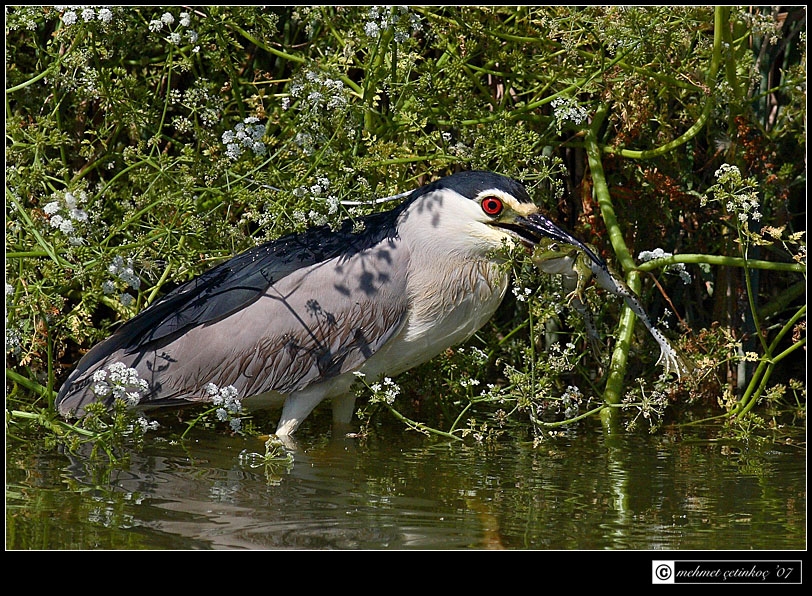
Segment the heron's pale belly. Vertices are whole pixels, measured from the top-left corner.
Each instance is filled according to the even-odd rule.
[[[509,278],[495,264],[478,262],[466,267],[464,282],[460,283],[459,269],[449,272],[453,281],[443,290],[426,289],[423,295],[413,297],[411,308],[403,329],[365,363],[360,370],[372,377],[383,375],[392,376],[425,362],[450,347],[467,340],[489,320],[503,299]]]

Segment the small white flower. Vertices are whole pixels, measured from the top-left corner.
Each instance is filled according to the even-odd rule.
[[[181,12],[179,15],[180,21],[179,19],[179,24],[184,27],[188,27],[190,24],[190,20],[191,22],[190,16],[188,12]]]
[[[100,8],[98,14],[98,19],[103,22],[107,23],[111,22],[113,15],[112,11],[107,8]]]
[[[129,306],[134,301],[134,297],[130,294],[126,292],[125,292],[120,295],[119,299],[121,303],[125,306]]]
[[[230,143],[232,144],[227,145],[226,154],[230,159],[234,160],[238,159],[242,151],[239,145],[235,143]]]
[[[52,215],[58,212],[60,208],[59,202],[54,201],[45,205],[42,210],[48,215]]]
[[[91,8],[84,8],[82,11],[82,18],[86,21],[90,21],[94,20],[95,16],[95,11]]]
[[[725,163],[723,163],[717,170],[714,175],[719,180],[726,176],[735,175],[740,177],[740,172],[737,166]]]
[[[70,210],[70,216],[73,220],[81,222],[87,221],[88,215],[86,211],[79,209],[74,208]]]
[[[93,385],[92,388],[93,393],[97,396],[101,396],[106,395],[110,390],[110,386],[103,382],[98,382]]]
[[[67,27],[77,22],[77,14],[72,10],[70,10],[65,12],[62,16],[62,21]]]
[[[365,24],[364,29],[365,34],[369,37],[376,38],[380,35],[379,27],[377,23],[370,21]]]
[[[66,234],[70,234],[74,231],[73,222],[69,219],[65,219],[59,218],[61,219],[59,227],[60,231]]]
[[[175,22],[174,21],[174,17],[171,13],[167,12],[161,16],[161,22],[162,22],[168,26]]]
[[[151,20],[148,26],[150,31],[154,32],[158,32],[162,30],[163,26],[164,25],[162,21],[158,20]]]

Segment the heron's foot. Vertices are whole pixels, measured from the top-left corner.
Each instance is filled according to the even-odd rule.
[[[298,443],[291,434],[280,434],[279,429],[275,434],[271,435],[269,439],[272,443],[274,448],[279,448],[290,452],[298,450]]]

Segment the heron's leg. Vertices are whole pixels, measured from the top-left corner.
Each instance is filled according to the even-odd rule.
[[[352,392],[348,392],[341,395],[335,396],[331,399],[332,404],[333,426],[339,428],[343,427],[345,428],[349,427],[354,413],[356,397]]]
[[[285,401],[277,428],[276,433],[277,436],[287,436],[293,434],[301,423],[325,397],[326,389],[316,386],[294,394],[290,395]]]

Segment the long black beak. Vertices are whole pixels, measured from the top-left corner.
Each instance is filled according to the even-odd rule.
[[[575,246],[581,250],[596,264],[603,269],[607,268],[605,261],[598,256],[586,245],[567,232],[560,228],[540,213],[536,213],[517,218],[515,222],[522,230],[535,238],[534,243],[538,243],[542,238],[546,237]]]

